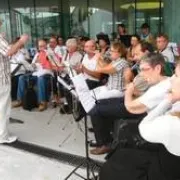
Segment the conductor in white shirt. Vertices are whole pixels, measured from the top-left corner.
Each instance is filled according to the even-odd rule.
[[[27,42],[28,38],[28,36],[26,35],[22,35],[19,41],[18,41],[14,44],[10,46],[3,36],[0,33],[0,88],[1,86],[0,91],[0,143],[11,143],[15,141],[16,141],[17,138],[14,136],[10,136],[8,132],[8,128],[7,127],[9,119],[11,107],[11,103],[10,92],[11,91],[10,66],[9,58],[8,57],[13,55],[14,54]],[[2,21],[0,19],[0,26],[2,25]]]

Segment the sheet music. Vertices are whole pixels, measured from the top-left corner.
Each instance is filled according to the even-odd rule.
[[[77,93],[80,101],[83,107],[87,113],[90,112],[91,109],[96,105],[95,100],[92,96],[90,91],[87,85],[83,74],[80,74],[72,78],[73,83],[75,87]]]
[[[105,86],[100,86],[92,90],[91,89],[91,94],[96,100],[105,99],[114,98],[118,98],[124,96],[124,93],[116,89],[109,90],[107,86],[103,85]]]
[[[58,82],[60,83],[68,90],[76,97],[78,98],[78,97],[77,93],[73,90],[72,91],[72,87],[65,82],[62,78],[58,76],[57,79],[58,77]]]
[[[16,63],[10,63],[11,73],[14,72],[14,71],[18,66],[20,64]]]

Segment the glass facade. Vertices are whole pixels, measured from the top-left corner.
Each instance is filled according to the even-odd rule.
[[[83,35],[95,38],[98,33],[102,32],[106,33],[112,38],[113,33],[117,32],[117,24],[123,23],[126,25],[128,34],[139,33],[141,24],[147,22],[151,28],[151,32],[155,35],[161,32],[167,33],[172,41],[179,43],[180,39],[180,21],[178,20],[179,14],[180,1],[178,0],[136,0],[50,0],[0,0],[0,17],[3,22],[2,28],[0,28],[0,32],[5,33],[7,38],[11,41],[23,33],[28,33],[31,37],[30,45],[36,42],[37,38],[48,38],[53,34],[60,35],[65,38],[76,35],[76,36]]]

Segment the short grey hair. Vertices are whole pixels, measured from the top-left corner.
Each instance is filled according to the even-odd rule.
[[[78,47],[78,43],[76,39],[75,38],[71,38],[66,41],[66,46],[71,46]]]
[[[162,66],[161,67],[161,75],[165,75],[165,66],[166,64],[164,56],[162,54],[154,52],[150,53],[148,53],[141,58],[141,62],[143,62],[147,63],[153,68],[158,65]]]

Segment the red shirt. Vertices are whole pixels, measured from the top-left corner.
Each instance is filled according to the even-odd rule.
[[[46,51],[40,51],[38,57],[40,63],[44,69],[52,69],[52,67],[47,57],[47,55]]]

